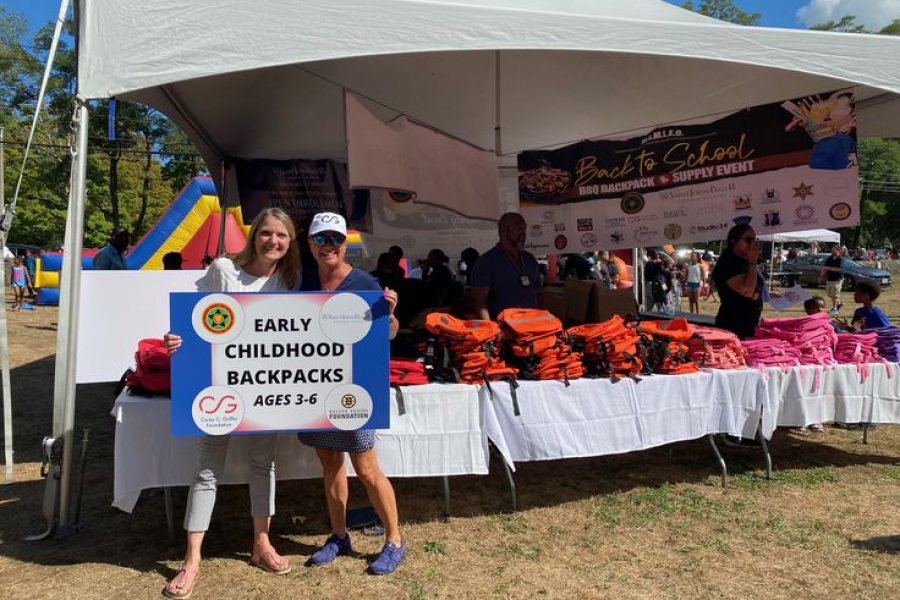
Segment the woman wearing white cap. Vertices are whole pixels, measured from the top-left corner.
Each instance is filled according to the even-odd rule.
[[[322,547],[313,554],[307,562],[308,566],[323,566],[352,551],[350,539],[346,526],[346,512],[348,496],[348,484],[344,461],[344,452],[348,452],[353,466],[385,528],[385,543],[378,557],[368,568],[369,574],[384,575],[392,573],[406,556],[406,547],[401,538],[395,495],[391,484],[380,468],[374,448],[375,439],[374,430],[299,433],[298,437],[304,443],[315,448],[322,466],[326,498],[332,532]],[[367,272],[355,269],[345,261],[347,232],[345,219],[336,213],[319,213],[314,216],[309,231],[309,247],[318,267],[319,283],[301,286],[301,291],[382,291],[379,282]],[[391,339],[396,335],[399,325],[393,313],[397,303],[396,292],[384,287],[384,296],[389,306]]]
[[[199,291],[222,292],[276,292],[296,289],[299,271],[299,256],[293,224],[288,215],[278,208],[266,208],[253,220],[247,242],[243,250],[232,256],[217,258],[197,283]],[[189,491],[184,524],[187,535],[187,547],[184,563],[162,591],[164,596],[178,600],[189,598],[199,574],[202,542],[209,525],[216,497],[217,481],[224,471],[229,442],[229,436],[204,436],[198,441],[196,478]],[[250,560],[251,564],[271,573],[285,574],[291,571],[290,563],[276,552],[269,539],[269,526],[275,503],[275,482],[274,461],[276,436],[272,434],[258,434],[248,441],[249,451],[251,511],[253,518],[254,539]],[[167,348],[171,354],[182,344],[180,336],[170,333],[165,336]]]

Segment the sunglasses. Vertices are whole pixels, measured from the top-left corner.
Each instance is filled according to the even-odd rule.
[[[346,240],[345,236],[339,234],[335,235],[327,235],[318,234],[310,236],[310,238],[316,246],[322,247],[328,244],[337,247],[342,246]]]

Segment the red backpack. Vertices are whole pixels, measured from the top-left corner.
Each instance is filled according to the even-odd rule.
[[[136,367],[133,373],[127,375],[125,383],[132,394],[148,396],[161,395],[167,395],[171,392],[170,371],[170,358],[166,350],[164,341],[160,339],[147,338],[140,341],[135,356]]]

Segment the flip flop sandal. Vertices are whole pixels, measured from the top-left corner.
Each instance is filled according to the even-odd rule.
[[[193,588],[199,576],[199,569],[189,571],[185,567],[181,567],[173,578],[168,581],[162,592],[164,596],[173,600],[187,600],[192,594]],[[189,573],[193,573],[192,577]]]
[[[282,559],[285,562],[280,564],[276,558],[276,554],[271,549],[259,555],[261,556],[257,558],[250,557],[249,564],[262,570],[277,575],[283,575],[291,572],[292,569],[289,561]]]

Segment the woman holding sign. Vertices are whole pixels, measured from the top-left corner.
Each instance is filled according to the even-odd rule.
[[[385,528],[385,543],[378,557],[368,568],[369,574],[384,575],[392,573],[406,556],[406,548],[400,535],[398,513],[394,491],[391,484],[380,468],[374,448],[375,439],[374,430],[356,430],[301,433],[297,436],[304,443],[315,448],[322,465],[326,499],[332,532],[324,544],[306,563],[310,566],[325,566],[340,556],[352,553],[350,537],[346,527],[346,513],[348,497],[348,485],[343,453],[348,452],[355,471]],[[309,232],[309,246],[318,267],[318,282],[305,284],[300,291],[378,291],[382,289],[378,281],[368,273],[355,269],[345,261],[347,229],[344,218],[335,213],[319,213],[313,218]],[[384,287],[384,295],[390,310],[390,337],[396,336],[399,325],[393,313],[397,303],[397,293]]]
[[[212,292],[276,292],[296,289],[299,271],[299,256],[294,228],[290,218],[281,209],[269,208],[259,213],[252,223],[247,243],[242,251],[233,256],[216,259],[198,282],[198,290]],[[209,525],[216,497],[217,481],[224,470],[230,438],[226,435],[201,437],[198,444],[196,479],[190,488],[184,524],[187,534],[187,548],[184,563],[162,592],[166,597],[181,600],[189,597],[199,573],[202,541]],[[282,574],[290,572],[290,563],[276,552],[269,540],[269,524],[274,511],[275,491],[274,463],[276,434],[249,436],[250,493],[254,535],[250,564],[271,573]],[[181,337],[168,333],[164,338],[170,354],[181,345]]]

